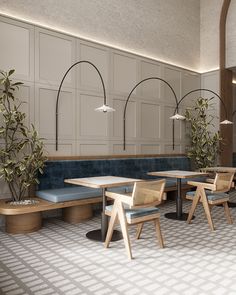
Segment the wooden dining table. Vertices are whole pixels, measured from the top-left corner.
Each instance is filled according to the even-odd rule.
[[[101,225],[101,229],[93,230],[87,233],[86,237],[93,240],[105,242],[106,234],[108,227],[108,216],[105,215],[105,210],[107,203],[106,192],[107,188],[117,187],[127,185],[133,184],[136,182],[141,181],[140,179],[136,179],[124,177],[114,176],[95,176],[97,177],[77,178],[69,179],[65,179],[64,182],[71,184],[84,186],[92,188],[101,188],[102,190],[102,204]],[[114,231],[112,239],[112,241],[116,241],[123,238],[119,231]]]
[[[147,173],[148,175],[166,177],[172,178],[176,178],[177,186],[176,207],[176,212],[170,212],[165,214],[165,217],[170,219],[183,220],[187,220],[188,215],[189,214],[181,212],[183,211],[182,206],[182,202],[181,189],[182,179],[186,179],[198,177],[202,176],[206,176],[209,174],[206,172],[196,172],[192,171],[174,170],[170,170],[166,171],[159,171],[149,172]]]

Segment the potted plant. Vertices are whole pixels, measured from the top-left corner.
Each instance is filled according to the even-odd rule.
[[[11,194],[12,200],[17,203],[29,204],[31,201],[23,201],[30,186],[38,183],[37,173],[43,173],[43,169],[46,158],[43,153],[43,143],[33,125],[29,128],[25,122],[26,114],[20,110],[22,103],[15,96],[16,90],[24,83],[18,82],[13,82],[10,76],[14,73],[14,69],[8,72],[0,71],[0,87],[1,91],[0,102],[0,178],[4,179],[8,186]]]
[[[219,133],[212,131],[214,127],[213,121],[214,117],[209,113],[213,105],[211,102],[211,99],[206,99],[201,97],[196,100],[195,105],[191,108],[187,108],[185,114],[186,120],[190,127],[187,133],[190,139],[190,145],[187,149],[187,155],[192,161],[195,169],[199,169],[216,165],[220,151],[220,143],[222,139]]]

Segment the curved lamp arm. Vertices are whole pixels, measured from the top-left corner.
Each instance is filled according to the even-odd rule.
[[[135,85],[129,94],[126,100],[126,101],[123,114],[123,150],[127,149],[126,148],[126,111],[128,102],[134,90],[142,83],[149,80],[158,80],[164,82],[171,90],[174,96],[176,104],[176,109],[174,110],[178,110],[178,102],[176,94],[174,90],[170,84],[168,82],[161,78],[157,77],[151,77],[144,79],[140,81],[140,82]]]
[[[189,92],[182,97],[179,102],[178,102],[172,117],[170,118],[174,119],[178,119],[178,118],[174,116],[176,116],[176,112],[178,112],[178,108],[180,104],[189,94],[199,91],[206,91],[211,93],[218,97],[222,104],[224,108],[225,114],[226,119],[219,124],[233,124],[232,122],[228,120],[228,114],[225,103],[224,102],[220,96],[215,92],[211,90],[204,88],[198,88],[200,89],[196,89]],[[180,119],[185,119],[185,117],[184,116],[180,116],[183,117]]]
[[[92,66],[97,72],[100,78],[102,85],[103,91],[104,103],[102,107],[96,109],[96,111],[101,111],[105,112],[114,111],[114,109],[110,108],[107,104],[106,96],[105,85],[101,74],[97,67],[91,62],[86,60],[81,60],[83,61],[79,61],[70,66],[68,70],[65,73],[62,79],[57,93],[56,106],[56,150],[58,150],[58,113],[59,97],[61,90],[62,85],[67,75],[72,68],[77,65],[82,63],[86,63]]]

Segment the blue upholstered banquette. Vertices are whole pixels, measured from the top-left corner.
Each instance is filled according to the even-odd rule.
[[[102,159],[80,160],[50,160],[46,162],[46,166],[43,175],[39,175],[39,181],[40,181],[36,195],[41,198],[54,202],[59,202],[85,198],[96,196],[101,196],[101,190],[94,190],[78,186],[72,186],[65,183],[63,179],[70,178],[74,178],[98,176],[103,176],[108,175],[128,177],[142,179],[149,179],[154,178],[147,175],[147,172],[153,171],[174,170],[178,169],[183,170],[190,170],[190,162],[188,158],[184,156],[174,156],[170,157],[156,157],[124,158]],[[174,179],[169,179],[166,185],[174,185]],[[130,188],[124,187],[119,189],[120,191],[127,192]]]

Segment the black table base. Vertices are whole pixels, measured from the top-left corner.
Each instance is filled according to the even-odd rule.
[[[104,240],[102,238],[102,234],[101,229],[97,229],[99,230],[94,230],[87,233],[86,232],[86,236],[87,238],[95,241],[104,242]],[[111,241],[117,241],[123,239],[123,236],[121,232],[116,230],[114,230],[113,233]]]
[[[178,217],[176,212],[169,212],[171,213],[166,213],[164,216],[169,219],[184,221],[186,221],[188,217],[188,213],[182,213],[179,219],[179,217]],[[193,215],[192,219],[196,218],[194,216]]]

